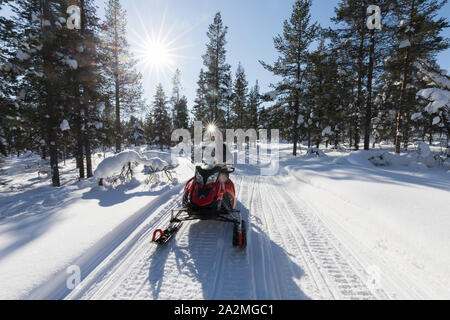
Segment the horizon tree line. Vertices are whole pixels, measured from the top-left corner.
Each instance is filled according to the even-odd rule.
[[[50,158],[52,185],[60,186],[58,162],[72,155],[76,160],[80,178],[92,177],[92,151],[112,148],[119,153],[124,145],[152,144],[162,149],[171,147],[170,134],[174,128],[192,128],[193,121],[214,122],[219,128],[279,128],[281,138],[293,144],[293,155],[297,155],[299,142],[318,147],[323,144],[337,148],[347,145],[355,151],[362,147],[366,150],[383,141],[392,141],[398,154],[416,140],[427,140],[431,143],[436,135],[450,137],[449,103],[435,107],[436,96],[420,94],[422,89],[450,90],[448,77],[438,66],[435,55],[449,47],[449,42],[440,33],[449,26],[446,17],[438,17],[437,13],[447,1],[419,0],[379,0],[375,2],[352,0],[340,0],[332,20],[336,27],[326,29],[310,19],[311,0],[298,0],[293,4],[291,16],[283,22],[283,32],[272,39],[278,56],[273,63],[260,61],[261,66],[281,80],[272,84],[272,91],[261,94],[258,80],[250,88],[243,64],[239,62],[234,75],[226,59],[227,29],[219,11],[207,29],[207,41],[197,84],[196,96],[190,112],[187,99],[182,93],[181,72],[177,69],[173,77],[171,94],[169,98],[159,83],[151,105],[147,105],[143,98],[142,76],[136,69],[136,60],[130,52],[126,34],[127,18],[119,0],[107,0],[104,21],[97,17],[93,0],[75,0],[81,11],[81,29],[75,32],[66,28],[66,7],[75,1],[57,0],[25,0],[20,2],[3,1],[0,6],[9,5],[16,15],[12,17],[0,17],[0,105],[0,153],[6,155],[31,150],[39,150],[43,158]],[[382,29],[369,29],[367,22],[373,13],[367,10],[375,3],[382,11]],[[145,117],[139,120],[137,112]]]

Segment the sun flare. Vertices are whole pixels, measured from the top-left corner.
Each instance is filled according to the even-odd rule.
[[[150,41],[144,45],[144,49],[143,56],[147,61],[146,62],[154,67],[158,68],[162,68],[169,67],[174,64],[169,49],[167,45],[163,43],[158,41],[154,42]]]

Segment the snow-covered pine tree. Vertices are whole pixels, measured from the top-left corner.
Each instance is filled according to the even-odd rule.
[[[167,99],[161,84],[158,84],[154,98],[153,107],[154,138],[153,141],[159,146],[162,151],[166,145],[167,148],[170,144],[171,138],[171,132],[172,130],[171,125],[172,121],[169,115],[169,108]]]
[[[13,10],[16,14],[16,22],[18,33],[17,37],[22,40],[11,39],[11,48],[16,51],[10,62],[18,84],[18,90],[15,105],[20,111],[22,121],[26,120],[31,133],[35,132],[38,139],[28,139],[33,142],[37,140],[49,150],[52,182],[53,186],[60,186],[58,162],[58,153],[59,128],[62,118],[64,109],[60,103],[64,98],[64,81],[63,74],[67,61],[61,57],[67,42],[63,35],[62,27],[58,19],[67,9],[63,1],[49,1],[26,0],[13,3]]]
[[[274,45],[279,54],[277,61],[272,66],[260,60],[264,67],[275,75],[283,78],[282,82],[276,86],[277,91],[284,91],[287,99],[287,103],[292,112],[289,118],[293,120],[290,127],[291,135],[291,139],[293,143],[293,156],[297,155],[297,145],[299,136],[298,123],[298,119],[300,115],[300,100],[308,53],[308,48],[317,36],[318,27],[316,23],[311,24],[310,9],[312,3],[311,0],[298,0],[294,3],[292,13],[290,19],[284,21],[283,30],[283,34],[279,35],[274,38]]]
[[[142,98],[142,91],[141,74],[135,71],[136,61],[130,53],[126,32],[127,21],[126,12],[122,7],[119,0],[108,0],[106,4],[106,16],[103,28],[104,28],[102,49],[106,57],[103,66],[106,78],[109,85],[109,95],[114,102],[115,110],[115,136],[116,152],[120,152],[123,137],[121,131],[121,118],[122,114],[132,112],[136,109],[144,109],[144,102]]]
[[[224,27],[220,11],[215,16],[212,24],[210,24],[207,32],[208,42],[206,45],[206,52],[203,56],[203,63],[206,69],[205,74],[204,72],[207,91],[207,96],[208,112],[207,116],[208,120],[216,122],[219,126],[224,124],[224,118],[227,101],[227,97],[230,74],[230,65],[226,61],[226,48],[225,50],[226,41],[225,37],[228,29],[225,25]]]
[[[417,63],[420,59],[425,60],[430,59],[439,52],[449,47],[449,42],[441,36],[441,31],[450,26],[444,17],[436,18],[436,14],[447,1],[425,0],[396,0],[391,7],[394,19],[396,20],[398,27],[392,36],[398,41],[398,45],[392,48],[392,64],[396,65],[401,71],[399,81],[401,81],[399,96],[396,112],[395,152],[399,154],[402,140],[407,146],[407,134],[408,127],[407,123],[410,119],[411,113],[408,102],[408,88],[410,87],[413,73],[417,67]]]
[[[12,137],[10,132],[15,120],[17,116],[17,111],[11,97],[16,90],[15,85],[15,79],[13,71],[12,73],[13,66],[9,60],[11,59],[13,53],[9,45],[10,40],[16,38],[16,23],[11,19],[0,15],[0,80],[1,78],[0,84],[0,155],[6,155],[11,151],[12,146],[8,141],[10,141]],[[5,5],[10,1],[0,2],[0,11],[3,5]]]
[[[244,128],[247,126],[245,122],[246,111],[247,107],[246,103],[247,101],[248,83],[246,79],[245,71],[240,62],[239,61],[238,67],[236,71],[234,83],[233,88],[233,97],[232,110],[234,114],[233,124],[235,128]]]
[[[428,61],[420,60],[417,65],[418,69],[419,69],[418,76],[421,77],[426,84],[427,88],[423,88],[417,92],[417,96],[426,103],[421,105],[421,110],[418,112],[412,115],[412,120],[420,120],[428,118],[429,129],[430,133],[430,142],[431,144],[432,134],[434,132],[444,131],[447,137],[447,156],[450,156],[450,77],[446,76],[446,71],[438,68],[437,64],[433,64]]]
[[[74,93],[73,102],[68,101],[65,105],[71,105],[75,107],[71,110],[74,114],[74,127],[75,153],[81,178],[85,177],[84,170],[84,155],[86,160],[86,177],[93,177],[92,166],[91,151],[96,142],[100,139],[99,134],[103,133],[102,112],[104,109],[103,76],[100,70],[101,61],[103,56],[97,49],[100,45],[99,32],[100,27],[93,0],[80,0],[77,4],[80,8],[81,14],[81,28],[79,31],[67,30],[68,34],[67,37],[70,41],[71,56],[76,64],[76,68],[72,65],[67,71],[69,79],[73,80],[69,82],[67,90]]]
[[[306,86],[305,93],[305,100],[303,104],[299,119],[299,126],[305,128],[302,130],[307,132],[308,146],[314,143],[317,148],[324,140],[326,144],[332,143],[337,146],[339,138],[339,129],[338,125],[344,121],[344,110],[340,100],[339,91],[342,89],[336,84],[339,83],[338,64],[332,51],[327,48],[325,44],[325,38],[321,36],[318,48],[310,54],[305,79]]]

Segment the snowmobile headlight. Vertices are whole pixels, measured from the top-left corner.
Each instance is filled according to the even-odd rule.
[[[198,182],[203,185],[204,181],[203,182],[203,177],[197,170],[195,175],[197,182]]]
[[[206,185],[207,184],[208,184],[216,182],[218,178],[219,174],[219,172],[217,172],[213,174],[208,177]]]

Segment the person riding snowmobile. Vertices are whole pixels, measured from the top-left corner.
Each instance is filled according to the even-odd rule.
[[[222,137],[222,133],[219,128],[218,128],[213,125],[209,125],[207,131],[210,135],[210,142],[207,146],[206,152],[204,155],[204,162],[211,165],[218,164],[233,164],[232,160],[233,156],[228,150],[227,146],[225,142],[224,143],[222,138],[222,159],[216,159],[216,152],[219,148],[220,141],[216,141],[216,136]]]

